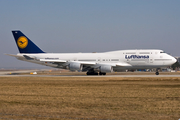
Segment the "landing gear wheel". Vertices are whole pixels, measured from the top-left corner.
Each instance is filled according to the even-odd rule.
[[[106,75],[106,73],[104,72],[99,72],[99,75]]]
[[[98,75],[98,72],[94,72],[93,75]]]
[[[96,72],[88,72],[85,74],[90,75],[98,75],[98,73]]]
[[[157,75],[159,75],[159,72],[154,73]]]

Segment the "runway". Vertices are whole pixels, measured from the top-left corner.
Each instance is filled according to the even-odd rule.
[[[154,72],[123,72],[115,73],[117,72],[112,73],[108,73],[108,74],[104,76],[105,75],[86,75],[86,72],[65,72],[55,71],[51,71],[48,69],[41,69],[37,70],[35,69],[33,70],[8,70],[0,71],[0,77],[99,77],[114,77],[129,78],[133,78],[133,77],[137,78],[150,77],[150,78],[157,77],[166,77],[170,78],[175,77],[180,77],[180,72],[160,72],[160,74],[159,75],[155,75]],[[37,74],[29,74],[32,72],[37,72]]]
[[[176,77],[180,77],[180,75],[113,75],[99,76],[94,76],[80,75],[2,75],[1,73],[0,77],[99,77],[97,78],[102,77],[114,77],[129,78],[134,78],[132,77],[137,78],[143,78],[143,77],[147,78],[148,76],[148,78],[159,77],[157,78],[162,77],[171,78]]]
[[[14,74],[27,73],[33,72],[36,71],[36,72],[41,71],[49,71],[45,69],[40,70],[34,69],[36,70],[32,69],[34,70],[14,70],[4,71],[0,71],[0,75]]]

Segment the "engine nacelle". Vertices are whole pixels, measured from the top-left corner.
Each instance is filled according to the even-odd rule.
[[[70,63],[68,67],[69,67],[69,70],[73,71],[78,70],[82,71],[82,65],[79,63],[72,63],[74,62]]]
[[[104,73],[109,72],[113,72],[113,70],[112,66],[108,65],[102,65],[104,66],[100,66],[100,71],[102,72],[106,72]]]

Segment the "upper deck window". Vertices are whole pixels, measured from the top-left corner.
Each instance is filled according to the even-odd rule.
[[[150,54],[150,52],[141,52],[138,54]]]
[[[125,54],[137,54],[134,52],[128,52]]]

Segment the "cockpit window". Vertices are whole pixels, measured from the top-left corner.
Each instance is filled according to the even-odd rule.
[[[162,53],[166,53],[163,51],[159,52]]]

